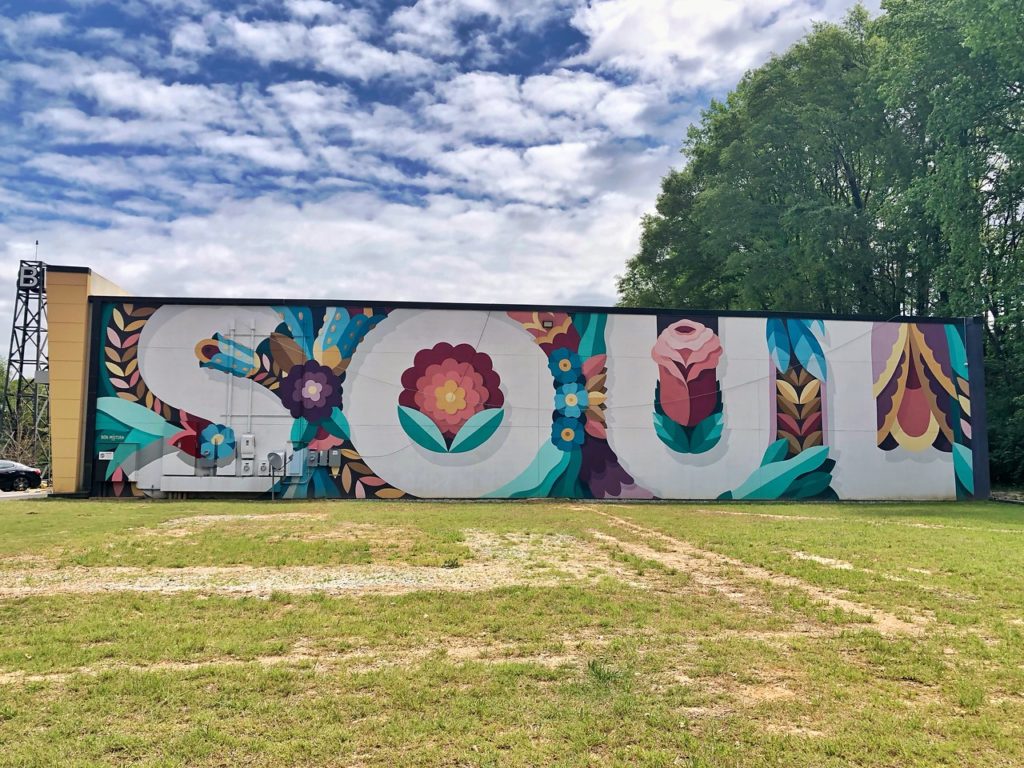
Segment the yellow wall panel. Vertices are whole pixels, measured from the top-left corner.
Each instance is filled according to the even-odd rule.
[[[88,368],[89,295],[124,295],[124,291],[108,280],[89,271],[62,271],[60,267],[50,266],[46,273],[48,336],[48,358],[50,371],[51,467],[53,490],[57,493],[72,493],[88,489],[86,479],[81,477]]]

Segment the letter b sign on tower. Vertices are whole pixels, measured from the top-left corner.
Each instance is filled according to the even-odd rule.
[[[42,262],[21,261],[18,277],[18,291],[28,293],[40,293],[43,289],[44,268]]]

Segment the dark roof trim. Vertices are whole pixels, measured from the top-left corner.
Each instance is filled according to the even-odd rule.
[[[633,307],[535,304],[520,304],[394,301],[381,300],[274,298],[213,298],[134,296],[90,296],[88,301],[99,303],[105,302],[219,306],[260,306],[283,305],[332,306],[376,306],[392,308],[449,310],[506,311],[597,312],[616,315],[669,315],[765,318],[815,319],[846,321],[938,323],[982,322],[984,318],[892,316],[837,314],[832,315],[809,312],[770,312],[684,308],[637,308]]]
[[[45,266],[46,270],[51,272],[68,273],[78,273],[91,274],[92,270],[87,267],[64,265],[47,264]]]

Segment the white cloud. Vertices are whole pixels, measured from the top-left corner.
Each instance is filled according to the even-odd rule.
[[[28,13],[14,18],[0,16],[0,38],[13,48],[18,49],[37,43],[40,39],[60,36],[66,33],[65,14]]]
[[[264,66],[277,62],[290,62],[310,65],[325,72],[363,82],[387,76],[416,77],[436,71],[437,67],[433,61],[408,50],[388,50],[366,41],[373,25],[364,12],[348,12],[343,21],[309,26],[297,21],[243,21],[236,17],[226,17],[213,24],[213,33],[219,45],[227,46],[254,58]]]
[[[295,148],[269,138],[249,134],[243,135],[233,135],[215,132],[198,136],[198,146],[215,153],[231,155],[243,158],[263,167],[284,171],[298,171],[306,169],[310,163],[304,154]]]
[[[448,126],[456,126],[462,135],[518,141],[534,141],[549,138],[551,133],[543,117],[523,103],[517,76],[485,72],[474,72],[457,76],[438,88],[438,102],[424,109],[427,116]]]
[[[343,296],[384,300],[567,302],[583,294],[611,304],[614,298],[613,274],[621,268],[622,254],[635,247],[642,201],[607,193],[588,206],[565,211],[529,204],[495,204],[447,195],[429,195],[419,204],[396,203],[369,193],[347,192],[300,206],[269,197],[244,202],[228,201],[209,216],[183,216],[166,225],[140,217],[125,217],[116,225],[105,230],[67,222],[50,222],[37,229],[52,262],[69,261],[86,252],[91,267],[140,294],[324,297]],[[30,235],[0,223],[0,261],[7,263],[24,252]]]
[[[650,80],[669,82],[678,90],[729,87],[747,70],[762,63],[773,53],[780,52],[810,30],[814,21],[841,19],[852,4],[849,0],[715,0],[709,3],[690,0],[594,0],[578,7],[571,21],[588,39],[587,51],[568,60],[574,64],[586,64],[629,73]],[[877,9],[878,0],[869,0],[867,5]]]
[[[201,24],[189,21],[182,23],[175,28],[171,35],[172,48],[177,52],[200,55],[206,54],[211,50],[205,29]]]
[[[436,58],[454,57],[470,52],[480,64],[494,54],[492,48],[516,30],[536,30],[546,22],[563,14],[571,4],[570,0],[548,0],[539,3],[532,0],[418,0],[414,4],[397,8],[388,19],[388,25],[392,30],[392,40],[397,44]],[[485,26],[468,39],[469,48],[458,36],[458,27],[483,22]]]
[[[0,120],[0,286],[11,283],[17,259],[31,257],[34,238],[42,240],[42,258],[55,263],[84,263],[142,294],[322,297],[560,303],[612,303],[615,275],[637,247],[640,217],[653,206],[661,177],[678,161],[677,145],[703,104],[694,93],[727,89],[740,74],[809,29],[812,19],[840,18],[848,0],[724,0],[700,4],[687,0],[421,0],[389,12],[380,5],[307,0],[246,4],[231,11],[215,10],[203,0],[128,0],[113,7],[107,27],[85,26],[80,7],[100,0],[74,0],[66,14],[30,14],[0,22]],[[571,22],[587,39],[577,50],[553,47]],[[9,327],[10,295],[0,289],[0,331]],[[132,23],[117,27],[117,12],[132,13]]]

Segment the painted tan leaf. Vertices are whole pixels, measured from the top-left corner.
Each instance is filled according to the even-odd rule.
[[[109,361],[106,361],[105,364],[106,368],[114,375],[120,377],[124,377],[126,374],[120,367]]]
[[[341,471],[341,481],[343,489],[347,492],[351,492],[352,478],[352,472],[346,464]]]
[[[804,417],[805,418],[821,410],[821,398],[816,398],[800,407]]]
[[[107,358],[112,360],[115,362],[121,362],[121,359],[116,349],[109,347],[105,347],[105,354]]]
[[[128,333],[139,330],[145,326],[147,319],[140,319],[131,322],[126,325],[124,331]]]
[[[131,316],[133,315],[134,305],[132,304],[125,304],[121,306],[123,310],[126,315]]]
[[[821,431],[815,431],[806,436],[804,440],[804,449],[820,445],[822,444],[823,434]]]
[[[349,466],[353,472],[365,475],[366,474],[372,474],[372,470],[366,465],[360,462],[349,462],[347,466]]]
[[[112,311],[112,318],[117,328],[123,331],[125,330],[124,318],[120,311],[116,307]]]
[[[156,311],[157,307],[141,307],[136,309],[131,313],[133,317],[138,318],[148,317]]]
[[[330,368],[333,370],[338,366],[342,359],[339,350],[335,345],[324,350],[323,351],[319,362],[326,367]]]
[[[794,403],[791,402],[780,396],[777,400],[777,409],[787,414],[795,419],[800,420],[801,418],[800,407]]]
[[[126,376],[130,376],[132,372],[136,369],[138,365],[138,359],[133,359],[127,363],[124,367],[124,371]]]
[[[271,355],[276,365],[280,367],[282,371],[287,372],[293,367],[306,362],[305,354],[294,340],[275,331],[270,337],[270,345]]]
[[[806,404],[819,395],[820,391],[820,382],[817,380],[813,380],[806,385],[799,395],[799,403]]]
[[[793,386],[787,382],[779,379],[776,382],[778,392],[781,397],[792,403],[799,403],[799,396]]]
[[[352,449],[344,448],[340,451],[342,456],[348,459],[356,461],[362,460],[358,452]]]
[[[389,499],[395,499],[404,497],[405,493],[399,489],[393,488],[382,488],[376,491],[375,495],[380,498]]]

